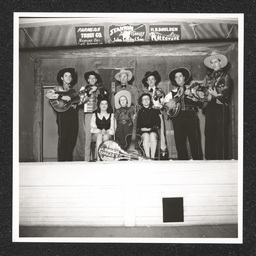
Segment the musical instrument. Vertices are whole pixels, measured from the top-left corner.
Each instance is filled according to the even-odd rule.
[[[67,111],[71,106],[72,104],[79,103],[80,99],[79,94],[75,89],[70,89],[67,91],[54,91],[54,93],[56,96],[57,94],[56,99],[49,99],[50,103],[54,110],[60,113]],[[63,96],[68,96],[72,99],[69,101],[67,101],[60,98]]]
[[[123,150],[118,143],[112,140],[106,140],[100,144],[98,151],[98,153],[100,160],[105,161],[110,161],[129,160],[145,160],[147,159],[137,154],[129,153]]]
[[[136,133],[137,127],[137,116],[138,110],[136,114],[135,113],[135,117],[134,121],[132,134],[128,134],[125,139],[126,143],[125,148],[128,153],[131,154],[145,157],[145,153],[141,146],[142,142],[142,137],[138,134]]]
[[[181,104],[180,101],[181,99],[184,95],[184,89],[182,86],[178,91],[178,92],[173,99],[172,98],[169,102],[165,103],[165,106],[167,110],[167,115],[171,118],[173,118],[177,116],[181,108]]]
[[[194,91],[194,95],[199,99],[199,101],[203,103],[202,108],[203,109],[205,109],[210,101],[215,97],[208,91],[210,90],[214,91],[215,89],[218,94],[223,92],[225,89],[225,81],[222,81],[225,79],[224,74],[217,78],[218,79],[207,80],[201,83],[197,83],[197,82],[192,84],[192,91]],[[221,101],[223,104],[227,106],[228,105],[225,101]],[[200,96],[198,92],[202,92]]]
[[[51,99],[49,100],[51,105],[54,109],[56,111],[60,113],[67,111],[73,104],[78,104],[80,101],[80,96],[83,95],[87,95],[89,101],[89,98],[91,94],[89,93],[91,90],[91,85],[87,85],[84,89],[78,92],[74,89],[73,88],[68,90],[69,91],[53,91],[52,94],[53,99]],[[72,99],[69,101],[61,99],[62,95],[63,96],[68,96]],[[99,89],[101,93],[101,91],[103,87],[101,84],[96,84],[97,88],[98,86],[97,90]]]

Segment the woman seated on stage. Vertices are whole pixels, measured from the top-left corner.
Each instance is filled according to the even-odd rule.
[[[130,143],[129,139],[125,136],[132,134],[133,126],[133,121],[134,111],[131,107],[131,94],[130,92],[125,90],[120,90],[115,96],[115,107],[116,109],[115,114],[115,118],[117,122],[116,136],[116,140],[119,145],[120,145],[122,149],[126,150],[128,147]]]
[[[99,161],[98,156],[98,150],[99,146],[103,141],[107,140],[112,139],[115,132],[116,122],[113,113],[111,105],[108,98],[104,96],[99,95],[97,105],[97,109],[93,115],[91,119],[91,125],[92,141],[96,141],[96,146],[97,158]]]
[[[139,111],[138,113],[137,122],[138,133],[142,136],[142,143],[146,156],[151,158],[154,159],[157,145],[158,134],[158,130],[160,126],[161,121],[159,115],[160,113],[158,109],[156,109],[152,108],[153,104],[152,98],[150,94],[148,93],[143,93],[140,97],[138,101],[139,105],[142,107]]]

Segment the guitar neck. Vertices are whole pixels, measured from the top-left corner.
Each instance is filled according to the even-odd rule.
[[[133,125],[132,138],[132,140],[135,140],[136,136],[137,124],[137,112],[136,114]]]
[[[133,140],[135,140],[137,131],[137,124],[138,110],[139,112],[138,106],[135,106],[136,111],[135,116],[135,118],[133,124],[132,139]]]

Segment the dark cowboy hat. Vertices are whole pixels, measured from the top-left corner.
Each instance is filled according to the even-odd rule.
[[[180,67],[175,69],[174,69],[170,72],[169,76],[170,82],[171,80],[172,84],[177,85],[175,79],[175,75],[176,73],[180,72],[184,75],[182,76],[185,76],[185,83],[188,82],[189,78],[190,80],[191,75],[190,71],[186,68],[184,67]]]
[[[102,80],[99,74],[94,71],[88,71],[90,72],[86,72],[84,75],[85,81],[86,79],[87,83],[90,75],[94,75],[95,76],[97,80],[97,84],[102,83]]]
[[[71,85],[72,85],[76,84],[77,80],[77,73],[76,73],[74,68],[64,68],[60,70],[57,75],[57,80],[59,84],[63,84],[63,80],[60,78],[67,72],[69,72],[71,74],[72,78]]]
[[[147,81],[148,77],[153,76],[155,77],[156,81],[156,86],[161,80],[161,78],[159,73],[157,72],[159,71],[152,71],[154,72],[148,71],[145,73],[143,80],[142,78],[142,82],[146,88],[147,86],[148,88],[148,84]]]

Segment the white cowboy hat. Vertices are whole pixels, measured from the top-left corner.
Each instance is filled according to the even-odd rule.
[[[128,78],[128,82],[131,80],[133,75],[131,71],[127,70],[126,70],[123,68],[119,71],[120,72],[115,75],[115,79],[118,81],[120,81],[120,75],[124,73],[127,74]]]
[[[122,96],[125,96],[127,99],[127,106],[130,107],[131,105],[131,93],[128,91],[124,89],[125,90],[122,90],[117,93],[116,92],[115,99],[115,108],[117,109],[121,108],[120,102],[119,101]]]
[[[221,67],[223,68],[227,65],[228,61],[226,56],[221,54],[213,53],[212,52],[211,56],[210,56],[206,58],[205,57],[204,63],[208,68],[212,69],[211,61],[214,59],[219,59],[221,62]]]

